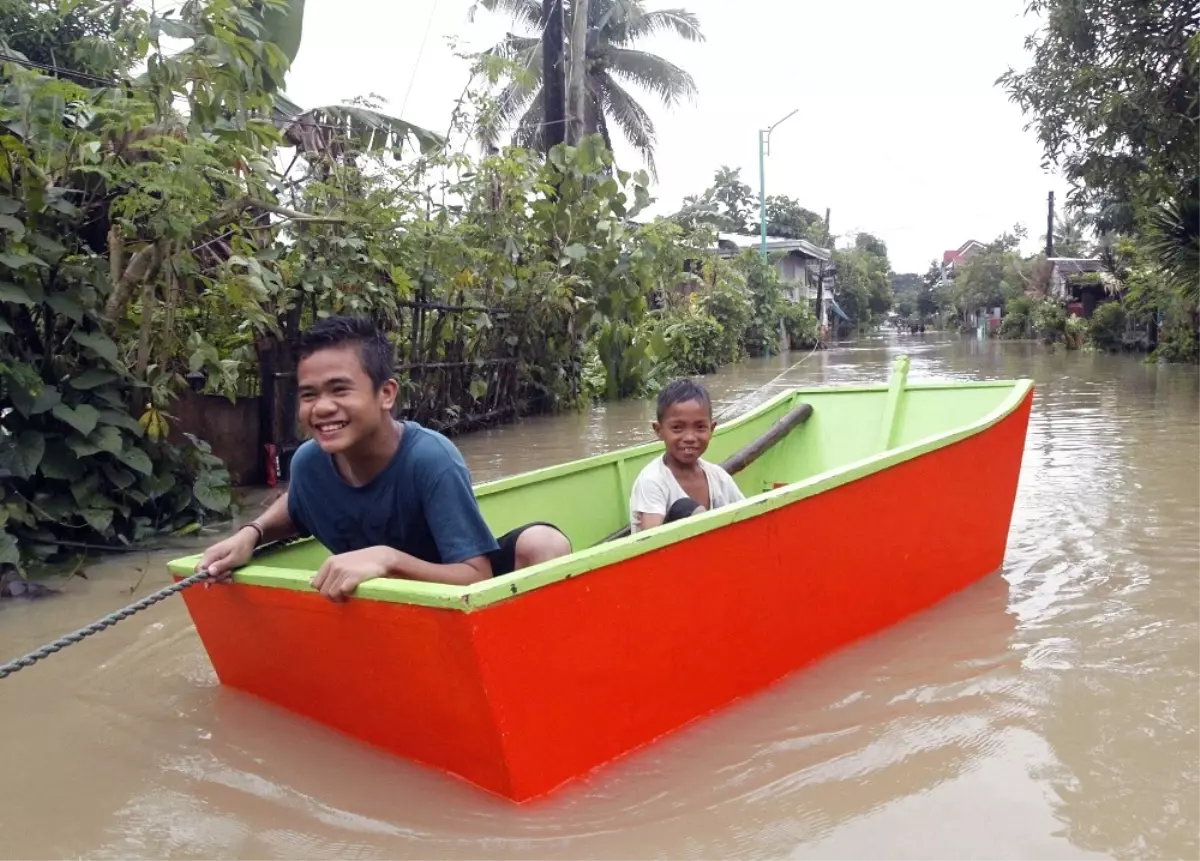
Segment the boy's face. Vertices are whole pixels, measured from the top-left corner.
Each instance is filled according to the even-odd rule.
[[[708,447],[715,426],[708,406],[698,401],[686,401],[673,404],[667,408],[661,420],[654,422],[653,427],[659,438],[665,443],[668,456],[682,465],[692,465],[701,457]]]
[[[391,411],[396,401],[397,383],[389,379],[377,391],[363,365],[359,346],[351,344],[339,347],[320,350],[301,360],[297,369],[300,423],[325,452],[332,454],[344,452],[373,435],[385,423],[391,421]]]

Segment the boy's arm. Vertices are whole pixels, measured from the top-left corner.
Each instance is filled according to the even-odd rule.
[[[460,562],[439,564],[425,561],[400,551],[394,551],[395,555],[387,576],[453,585],[468,585],[489,579],[493,573],[489,558],[485,555],[477,555]]]
[[[263,532],[260,544],[292,537],[299,533],[296,524],[292,518],[289,493],[286,491],[268,507],[266,512],[254,521]]]
[[[647,530],[663,524],[666,515],[660,514],[655,514],[638,511],[633,511],[631,521],[631,532],[637,532]]]
[[[232,536],[206,549],[195,570],[207,570],[213,579],[222,579],[238,568],[249,562],[258,543],[288,538],[298,533],[289,513],[289,497],[285,491],[259,518],[243,527]]]
[[[461,562],[445,564],[431,563],[390,547],[380,545],[329,557],[309,583],[331,601],[344,601],[362,582],[383,577],[390,577],[456,585],[468,585],[490,578],[492,574],[490,562],[486,556],[480,555]]]
[[[429,481],[421,481],[418,491],[421,495],[426,520],[444,565],[437,567],[468,564],[484,573],[476,579],[484,579],[491,576],[491,567],[487,555],[499,549],[497,542],[481,513],[474,492],[469,471],[464,464],[458,463],[443,468]]]
[[[661,525],[665,519],[667,511],[667,494],[661,483],[644,474],[638,476],[631,491],[630,504],[630,520],[631,534]]]
[[[375,546],[330,557],[312,579],[311,585],[331,600],[340,601],[351,595],[361,582],[382,577],[391,577],[454,585],[467,585],[489,579],[493,574],[488,554],[499,547],[479,510],[465,465],[452,464],[429,478],[419,475],[414,491],[421,495],[424,515],[443,562],[434,564],[388,546]]]
[[[386,576],[457,585],[467,585],[489,579],[493,574],[489,554],[498,549],[498,543],[483,518],[474,495],[469,472],[465,465],[453,464],[443,469],[432,481],[420,481],[418,492],[422,494],[425,517],[443,563],[428,562],[406,553],[388,548],[391,552],[386,558]]]

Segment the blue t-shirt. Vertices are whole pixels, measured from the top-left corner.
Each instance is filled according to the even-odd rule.
[[[406,420],[400,444],[390,463],[366,485],[354,488],[338,474],[333,459],[312,440],[303,443],[292,458],[287,508],[291,521],[302,536],[312,535],[335,555],[382,544],[434,564],[451,564],[495,551],[499,546],[479,511],[472,489],[470,474],[459,451],[445,436]]]

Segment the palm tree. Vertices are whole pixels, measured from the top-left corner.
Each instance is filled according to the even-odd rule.
[[[1200,179],[1193,177],[1176,196],[1149,210],[1147,221],[1146,248],[1159,265],[1166,284],[1178,294],[1193,317],[1194,325],[1200,325]]]
[[[1088,214],[1082,210],[1073,209],[1065,217],[1058,213],[1055,214],[1055,223],[1053,248],[1056,257],[1079,257],[1087,251],[1086,233],[1089,220]],[[1043,233],[1040,238],[1044,243],[1046,238]]]
[[[599,133],[611,150],[609,122],[613,121],[645,161],[652,175],[656,175],[653,155],[656,139],[655,127],[648,113],[622,85],[635,84],[657,96],[666,108],[698,92],[690,74],[662,57],[632,48],[637,41],[656,32],[673,32],[691,42],[703,41],[697,16],[683,9],[647,11],[642,0],[591,0],[587,5],[588,28],[584,106],[584,130],[586,134]],[[500,93],[498,113],[479,128],[479,136],[484,146],[495,146],[504,127],[520,116],[513,137],[514,144],[543,149],[542,49],[540,36],[509,35],[486,53],[514,61],[524,73],[508,82]],[[509,13],[515,21],[535,30],[541,27],[542,0],[479,0],[484,9]],[[564,0],[564,15],[570,22],[576,5],[570,0]],[[565,35],[574,28],[565,25]]]

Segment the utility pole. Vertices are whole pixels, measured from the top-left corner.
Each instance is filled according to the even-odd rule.
[[[828,322],[824,313],[824,283],[826,274],[825,261],[819,261],[819,274],[816,298],[816,315],[818,319],[819,328],[827,326]],[[829,231],[831,210],[828,206],[825,213],[824,226],[831,252],[833,244]]]
[[[767,229],[767,224],[765,198],[765,156],[769,148],[769,136],[772,130],[798,112],[798,108],[793,111],[764,130],[759,130],[760,195],[760,255],[765,259],[767,255],[766,243]]]
[[[571,11],[571,35],[568,43],[570,48],[570,71],[568,76],[567,123],[568,133],[565,141],[571,145],[577,145],[586,132],[585,117],[585,101],[586,85],[588,21],[589,0],[573,0]]]
[[[1052,258],[1054,254],[1053,232],[1054,228],[1054,192],[1050,191],[1048,197],[1047,231],[1046,236],[1046,254],[1047,258]]]
[[[766,244],[766,230],[765,187],[765,157],[764,130],[760,129],[758,133],[759,164],[760,170],[760,255],[765,259],[767,255]]]
[[[543,138],[547,152],[556,145],[563,142],[565,135],[565,81],[563,9],[563,0],[543,0],[542,7],[543,39],[543,97],[544,101]]]

